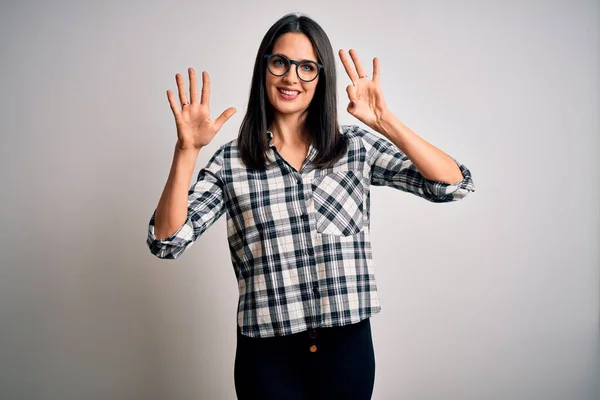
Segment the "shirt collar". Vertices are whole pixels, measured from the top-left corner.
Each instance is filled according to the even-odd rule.
[[[271,131],[267,130],[268,145],[269,147],[273,147],[272,140],[273,142],[273,133]]]
[[[267,129],[267,134],[269,150],[267,153],[267,159],[269,164],[276,162],[275,152],[276,148],[273,143],[273,133]],[[313,160],[316,155],[316,148],[310,143],[306,158],[309,163]]]
[[[268,145],[269,149],[266,154],[267,162],[268,164],[272,164],[276,161],[275,152],[274,154],[275,147],[273,143],[273,134],[271,131],[267,130]]]

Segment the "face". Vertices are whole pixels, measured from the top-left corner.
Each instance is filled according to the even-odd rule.
[[[291,63],[289,71],[280,77],[274,75],[266,68],[266,93],[276,115],[289,115],[300,114],[305,111],[313,98],[319,77],[310,82],[305,82],[299,79],[296,70],[297,66]],[[271,54],[283,54],[291,60],[301,61],[304,60],[318,61],[312,44],[305,34],[295,33],[287,33],[279,37],[276,41]]]

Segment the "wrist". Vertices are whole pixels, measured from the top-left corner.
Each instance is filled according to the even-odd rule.
[[[202,146],[197,147],[195,146],[186,145],[178,141],[175,146],[175,152],[179,154],[185,155],[190,154],[195,154],[197,155],[200,151],[202,147]]]
[[[200,149],[192,148],[184,148],[176,146],[174,151],[174,155],[173,160],[175,165],[195,165],[199,154]]]
[[[388,138],[389,138],[392,132],[395,131],[395,126],[397,126],[399,122],[398,118],[390,111],[387,109],[381,112],[377,122],[377,129],[379,133]]]

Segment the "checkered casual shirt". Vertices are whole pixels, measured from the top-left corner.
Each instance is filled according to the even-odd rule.
[[[311,146],[299,173],[286,162],[271,143],[265,170],[250,170],[243,166],[236,139],[220,147],[201,171],[189,191],[187,220],[172,236],[158,241],[154,234],[155,211],[150,219],[147,241],[151,253],[161,258],[173,259],[179,256],[224,213],[227,217],[227,232],[233,267],[237,278],[239,293],[237,320],[243,334],[252,337],[268,337],[288,335],[313,328],[339,326],[356,323],[380,311],[370,240],[370,186],[388,186],[411,193],[431,202],[449,202],[461,199],[475,189],[470,171],[454,158],[464,177],[455,185],[428,180],[420,174],[409,158],[390,142],[354,125],[340,127],[349,141],[348,152],[331,167],[322,169],[311,166],[317,150]]]

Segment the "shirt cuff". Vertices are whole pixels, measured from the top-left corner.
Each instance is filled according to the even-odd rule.
[[[150,223],[148,227],[147,244],[152,254],[153,254],[161,258],[167,258],[169,254],[175,253],[177,249],[184,248],[193,240],[193,228],[190,223],[189,216],[186,220],[178,229],[178,230],[168,237],[161,239],[156,239],[154,221],[156,211],[154,211]]]
[[[425,178],[426,184],[430,193],[436,198],[440,199],[441,201],[445,201],[449,200],[448,196],[452,196],[451,200],[457,200],[465,197],[471,192],[475,192],[475,186],[470,172],[468,168],[454,158],[453,159],[460,169],[463,176],[462,180],[458,182],[450,184],[450,183],[435,181]]]

